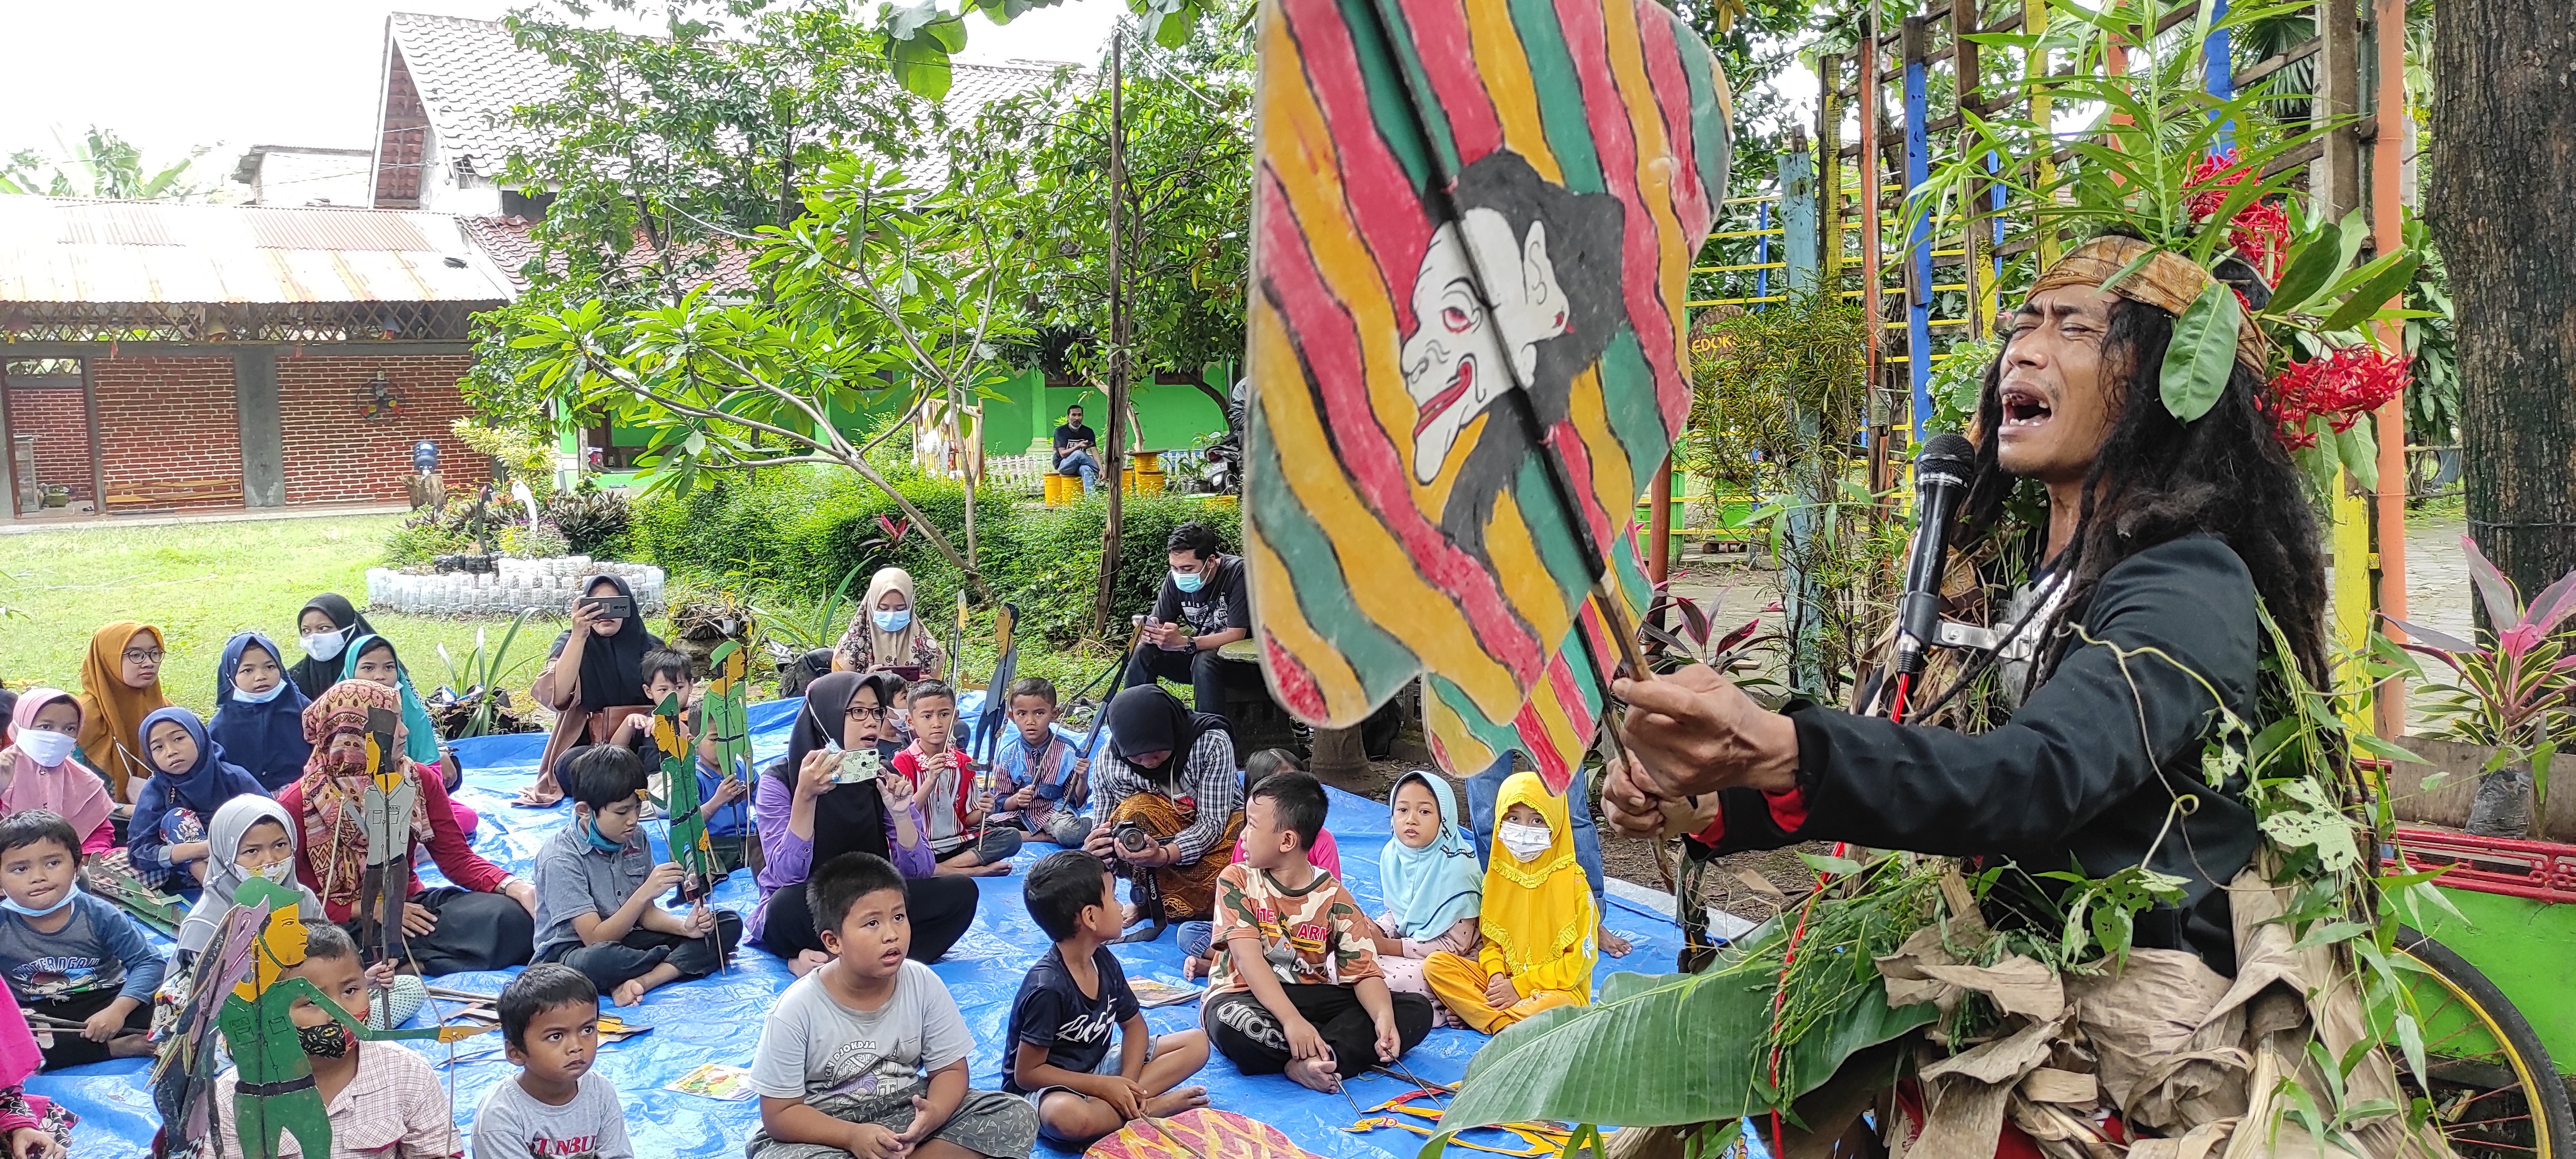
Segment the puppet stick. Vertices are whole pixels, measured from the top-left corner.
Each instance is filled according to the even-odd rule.
[[[1095,755],[1097,742],[1105,729],[1107,701],[1105,699],[1095,717],[1094,725],[1084,743],[1081,759],[1088,760]],[[1131,662],[1135,649],[1141,645],[1143,622],[1141,617],[1132,622],[1131,633],[1125,648],[1114,662],[1117,668],[1122,668]]]

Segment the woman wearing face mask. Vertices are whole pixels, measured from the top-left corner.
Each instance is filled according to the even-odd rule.
[[[85,856],[113,849],[112,802],[101,777],[75,760],[84,715],[80,703],[68,693],[53,688],[35,688],[20,695],[10,720],[9,747],[0,750],[0,803],[0,815],[42,808],[63,816],[82,837],[80,852]]]
[[[861,604],[834,650],[833,670],[859,673],[896,668],[907,679],[941,679],[944,666],[944,651],[919,618],[913,577],[903,568],[887,567],[874,574]]]
[[[1094,793],[1100,819],[1084,846],[1095,855],[1152,871],[1169,921],[1204,921],[1213,914],[1215,887],[1244,823],[1244,788],[1225,719],[1191,711],[1157,685],[1120,691],[1105,712],[1111,761],[1095,774]],[[1118,842],[1117,829],[1131,822],[1147,838],[1139,849]]]
[[[195,887],[206,875],[209,844],[207,823],[224,804],[239,796],[267,797],[267,793],[249,773],[229,761],[198,717],[190,710],[175,706],[159,710],[146,719],[138,734],[156,772],[141,789],[128,830],[129,863],[144,883],[166,891]]]
[[[166,651],[158,628],[133,621],[117,621],[101,627],[94,635],[82,670],[80,745],[90,764],[108,777],[111,793],[116,801],[131,802],[152,769],[147,757],[136,745],[142,720],[152,712],[171,704],[158,679]]]
[[[215,702],[218,709],[210,725],[211,735],[229,759],[250,773],[270,794],[299,778],[311,752],[302,735],[301,713],[311,700],[289,676],[276,644],[260,633],[245,631],[228,640],[219,667]]]
[[[1484,941],[1475,959],[1447,952],[1433,952],[1423,963],[1423,978],[1444,1006],[1471,1028],[1490,1035],[1548,1008],[1590,1004],[1598,919],[1586,877],[1576,859],[1566,802],[1550,794],[1535,772],[1518,772],[1505,779],[1497,797],[1499,817],[1480,902],[1479,927]]]
[[[344,595],[325,592],[306,604],[299,613],[297,632],[305,656],[289,670],[295,685],[308,702],[345,677],[344,650],[358,636],[377,634],[375,629]]]
[[[407,883],[387,883],[408,896],[401,921],[410,957],[426,975],[524,965],[533,953],[533,884],[502,870],[474,852],[458,823],[443,782],[396,754],[402,776],[418,788],[405,834],[414,849],[423,845],[452,886],[426,889],[415,872]],[[323,899],[328,918],[344,924],[353,921],[369,847],[367,826],[357,810],[367,783],[365,733],[369,708],[397,711],[397,693],[383,684],[352,679],[330,688],[305,711],[305,734],[315,748],[303,778],[279,792],[277,800],[298,822],[303,850],[297,876]],[[397,724],[397,745],[407,726]]]
[[[651,710],[641,661],[646,653],[664,648],[663,642],[646,630],[639,614],[612,618],[590,600],[623,596],[634,609],[633,592],[624,579],[613,575],[599,575],[588,581],[568,609],[573,624],[555,640],[547,664],[534,681],[531,693],[539,702],[561,714],[540,760],[538,777],[513,803],[523,807],[549,807],[563,799],[554,771],[565,753],[577,746],[610,742],[623,718]]]
[[[811,683],[792,726],[787,757],[767,768],[754,789],[755,825],[766,859],[755,877],[763,898],[747,925],[751,938],[784,960],[800,976],[827,960],[803,886],[812,868],[849,851],[866,852],[889,860],[906,877],[906,906],[912,929],[909,957],[922,962],[937,961],[971,925],[980,896],[972,878],[933,875],[937,865],[926,839],[926,822],[908,781],[890,769],[893,746],[885,740],[887,709],[903,682],[890,674],[834,672]],[[845,752],[876,751],[882,774],[869,781],[841,782]]]

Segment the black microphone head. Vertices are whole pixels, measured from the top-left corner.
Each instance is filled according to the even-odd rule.
[[[1925,444],[1917,459],[1917,473],[1936,470],[1958,474],[1963,477],[1974,468],[1977,448],[1966,437],[1955,433],[1944,433],[1935,436]]]

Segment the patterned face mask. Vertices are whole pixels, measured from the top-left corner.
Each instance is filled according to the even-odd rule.
[[[298,1032],[302,1050],[309,1056],[324,1058],[339,1058],[345,1056],[353,1045],[352,1037],[347,1029],[335,1021],[315,1026],[299,1028]]]

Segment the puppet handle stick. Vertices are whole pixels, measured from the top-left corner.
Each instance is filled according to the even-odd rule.
[[[1097,742],[1105,727],[1108,702],[1105,698],[1089,735],[1083,744],[1082,759],[1088,760],[1095,754]],[[1143,627],[1141,619],[1132,624],[1131,633],[1125,648],[1121,651],[1114,663],[1121,668],[1132,662],[1133,653],[1141,643]]]

